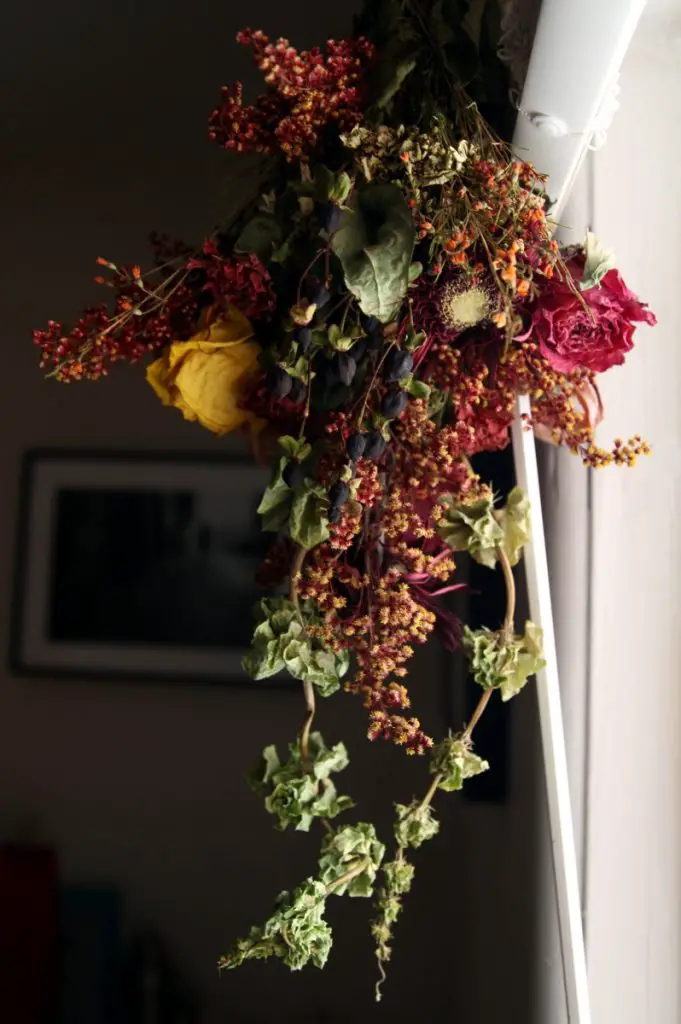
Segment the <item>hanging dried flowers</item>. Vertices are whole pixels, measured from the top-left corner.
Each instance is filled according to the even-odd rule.
[[[55,322],[34,333],[44,368],[63,382],[101,377],[118,360],[138,361],[151,351],[148,379],[162,401],[219,434],[249,423],[272,458],[272,475],[257,512],[274,541],[259,578],[272,591],[259,602],[246,670],[257,680],[285,670],[302,683],[306,716],[286,762],[266,746],[252,782],[279,826],[307,832],[318,818],[324,829],[318,874],[277,898],[272,916],[221,959],[221,967],[234,968],[250,958],[279,957],[292,969],[325,964],[333,937],[322,913],[331,894],[376,898],[372,928],[382,982],[397,918],[415,872],[405,853],[436,836],[439,826],[432,804],[437,793],[457,790],[489,765],[473,748],[473,732],[490,699],[512,699],[543,664],[541,631],[530,621],[517,633],[513,568],[530,536],[528,501],[518,489],[498,499],[470,463],[476,454],[506,447],[519,395],[529,395],[536,434],[577,453],[588,466],[631,465],[650,449],[639,436],[603,450],[594,439],[602,408],[595,376],[626,358],[637,323],[655,324],[654,315],[631,293],[594,237],[563,254],[550,232],[544,178],[495,135],[471,96],[492,99],[490,111],[505,114],[505,91],[495,91],[489,61],[461,22],[445,27],[440,6],[430,0],[388,0],[366,6],[357,37],[305,52],[250,30],[240,33],[265,77],[266,91],[248,107],[239,84],[224,90],[222,103],[210,116],[209,137],[228,149],[265,153],[259,199],[194,251],[156,239],[156,266],[148,272],[102,260],[114,305],[87,311],[69,332]],[[330,776],[348,763],[343,744],[328,747],[313,727],[317,697],[329,698],[342,689],[357,695],[367,708],[367,737],[389,741],[429,765],[431,780],[423,799],[397,805],[391,855],[368,822],[335,825],[353,801],[338,794]],[[419,687],[408,683],[408,665],[416,649],[437,633],[450,648],[461,644],[481,693],[477,708],[459,733],[435,742],[418,719]],[[462,585],[456,574],[459,558],[471,558],[504,576],[507,612],[498,628],[463,629],[442,598]]]

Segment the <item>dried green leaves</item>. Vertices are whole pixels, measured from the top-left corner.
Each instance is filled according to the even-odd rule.
[[[357,299],[363,312],[368,316],[373,316],[383,323],[388,323],[395,318],[407,293],[415,236],[413,217],[402,192],[397,186],[389,184],[371,184],[356,193],[352,210],[348,212],[332,240],[332,247],[342,266],[347,287]]]
[[[414,875],[414,867],[402,856],[397,859],[384,864],[382,870],[384,881],[378,893],[376,904],[378,914],[371,924],[371,933],[376,943],[375,953],[383,976],[376,985],[375,996],[377,1003],[381,998],[381,985],[386,975],[382,965],[390,960],[391,954],[392,929],[402,909],[402,896],[410,891]]]
[[[323,916],[327,897],[332,894],[356,896],[372,896],[374,881],[386,848],[376,838],[374,827],[366,822],[347,826],[328,836],[324,841],[319,862],[320,879],[308,878],[290,894],[286,891],[281,893],[276,902],[275,911],[262,928],[252,928],[247,938],[237,941],[230,953],[220,959],[219,968],[237,968],[248,959],[261,959],[277,955],[291,970],[298,970],[310,963],[320,969],[325,965],[332,942],[332,933]]]
[[[328,889],[337,895],[343,895],[367,897],[372,895],[374,881],[385,852],[385,846],[377,839],[374,826],[369,823],[361,822],[353,826],[345,826],[326,836],[323,842],[319,863],[321,880],[325,883]],[[361,870],[354,871],[361,866]]]
[[[419,802],[414,802],[409,805],[395,803],[396,819],[394,827],[395,836],[398,846],[404,848],[408,847],[417,848],[424,842],[434,837],[439,832],[439,823],[435,817],[429,804],[423,805]]]
[[[340,680],[347,671],[349,664],[349,655],[345,651],[338,654],[322,648],[310,637],[302,618],[309,624],[317,620],[314,610],[307,602],[299,613],[293,602],[283,597],[261,599],[256,606],[256,617],[258,621],[254,631],[250,650],[244,657],[242,663],[245,670],[256,681],[270,677],[285,669],[295,678],[311,682],[322,696],[328,696],[340,688]]]
[[[454,737],[450,736],[439,744],[433,749],[430,770],[432,774],[442,775],[442,779],[438,783],[438,788],[448,792],[461,790],[465,780],[488,770],[489,766],[487,761],[473,753],[471,741],[462,736]]]
[[[256,927],[252,928],[247,938],[238,940],[231,951],[220,959],[218,965],[222,969],[231,969],[241,966],[247,959],[263,959],[276,955],[292,970],[299,970],[309,963],[319,968],[324,967],[332,944],[332,932],[323,917],[327,892],[324,883],[309,877],[291,893],[284,890],[277,899],[274,912],[262,928]]]
[[[292,825],[295,830],[308,832],[315,818],[330,820],[354,804],[348,796],[339,796],[330,775],[347,767],[348,759],[345,747],[341,742],[330,749],[326,746],[320,733],[316,731],[310,735],[308,743],[308,758],[303,761],[299,741],[289,745],[289,759],[281,763],[275,745],[266,747],[258,764],[250,776],[250,783],[255,792],[264,797],[265,809],[277,817],[277,827],[282,830]]]
[[[528,499],[522,490],[516,487],[509,493],[505,507],[495,509],[492,497],[484,498],[469,504],[456,504],[449,498],[444,498],[445,513],[439,525],[439,533],[454,551],[466,551],[479,563],[493,569],[498,559],[498,549],[504,549],[512,566],[519,561],[523,546],[530,540],[530,508]]]
[[[535,674],[545,666],[542,647],[543,631],[529,620],[525,626],[525,635],[506,638],[502,630],[495,632],[485,628],[474,630],[464,627],[463,647],[469,659],[472,675],[476,682],[484,689],[499,688],[503,701],[509,700],[523,688],[529,677]]]

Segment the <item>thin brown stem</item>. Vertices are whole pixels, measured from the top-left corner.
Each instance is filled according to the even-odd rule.
[[[473,732],[484,712],[494,692],[493,688],[484,691],[479,700],[469,722],[464,731],[462,738],[465,742],[470,740]]]
[[[376,367],[371,381],[365,393],[363,401],[357,420],[357,429],[361,428],[362,423],[366,410],[370,394],[377,380],[384,363],[388,355],[396,343],[393,341],[384,352]]]
[[[306,555],[306,550],[301,547],[297,547],[291,565],[289,577],[289,598],[294,605],[299,618],[303,622],[298,593],[298,583],[303,565]]]
[[[304,764],[309,761],[309,737],[316,710],[315,694],[313,685],[309,679],[303,679],[303,692],[306,708],[306,715],[300,733],[300,742],[301,758]],[[293,558],[290,571],[289,590],[289,598],[294,605],[301,624],[305,627],[298,594],[298,582],[307,552],[304,548],[298,547]]]
[[[308,678],[303,680],[303,691],[307,712],[300,734],[300,741],[301,759],[305,765],[309,760],[309,740],[311,728],[313,723],[316,709],[314,686]]]
[[[516,602],[516,591],[515,582],[511,565],[507,554],[503,547],[498,547],[497,553],[504,578],[506,589],[506,610],[503,628],[504,640],[507,642],[513,637]]]
[[[422,810],[428,806],[429,806],[436,793],[439,784],[443,777],[442,773],[438,773],[434,776],[429,788],[419,806],[419,810]]]
[[[503,627],[503,639],[507,642],[513,637],[516,600],[516,588],[511,565],[505,550],[500,546],[497,550],[497,555],[504,577],[506,589],[506,608]],[[488,689],[483,692],[461,737],[465,743],[470,742],[473,732],[485,711],[495,690]],[[420,811],[430,805],[444,776],[441,771],[434,776],[426,793],[416,810]],[[404,851],[403,847],[398,847],[396,858],[399,862],[403,859]]]
[[[350,881],[364,871],[367,867],[369,863],[368,858],[364,857],[359,859],[346,871],[335,879],[326,884],[326,891],[331,892],[338,886]]]

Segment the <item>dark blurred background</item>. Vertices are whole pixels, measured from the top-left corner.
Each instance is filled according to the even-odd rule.
[[[303,705],[296,692],[250,692],[242,687],[19,679],[3,666],[0,677],[0,934],[0,1021],[5,1024],[44,1024],[43,1000],[61,1005],[59,1024],[213,1024],[304,1021],[464,1019],[474,1024],[532,1020],[536,864],[535,785],[537,774],[534,701],[528,691],[514,708],[509,747],[514,768],[496,789],[499,799],[438,799],[442,835],[415,855],[417,879],[397,931],[393,961],[382,1004],[373,1006],[374,963],[368,929],[369,901],[332,899],[329,911],[337,941],[325,970],[290,974],[278,964],[253,964],[219,977],[215,961],[235,937],[266,917],[275,894],[313,872],[318,835],[278,834],[242,775],[267,742],[283,746],[298,729]],[[235,199],[229,159],[206,141],[206,119],[223,83],[242,77],[254,89],[258,80],[233,35],[245,22],[305,46],[348,32],[351,9],[330,5],[255,0],[247,6],[212,1],[79,2],[6,4],[0,17],[1,190],[0,550],[0,625],[4,650],[8,647],[21,459],[34,446],[192,450],[230,448],[160,405],[138,369],[121,367],[104,381],[67,387],[42,379],[30,330],[53,318],[69,322],[97,293],[94,257],[144,262],[151,228],[196,242]],[[339,697],[320,707],[319,725],[329,743],[345,739],[353,757],[341,787],[358,798],[358,813],[387,830],[393,798],[406,801],[426,785],[427,765],[364,741],[365,713],[357,700]],[[466,701],[460,668],[432,649],[419,660],[410,684],[425,729],[439,733],[459,723]],[[491,733],[478,751],[492,760],[499,737]]]

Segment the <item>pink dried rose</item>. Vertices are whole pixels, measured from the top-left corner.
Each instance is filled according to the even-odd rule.
[[[574,282],[572,288],[568,282],[555,278],[547,282],[542,293],[531,311],[532,321],[528,336],[538,343],[542,354],[554,369],[566,374],[581,367],[599,373],[624,362],[626,353],[632,349],[636,322],[656,325],[656,317],[627,287],[617,270],[610,268],[599,283],[580,292],[579,286],[584,274],[584,258],[580,256],[569,261],[567,265]]]

